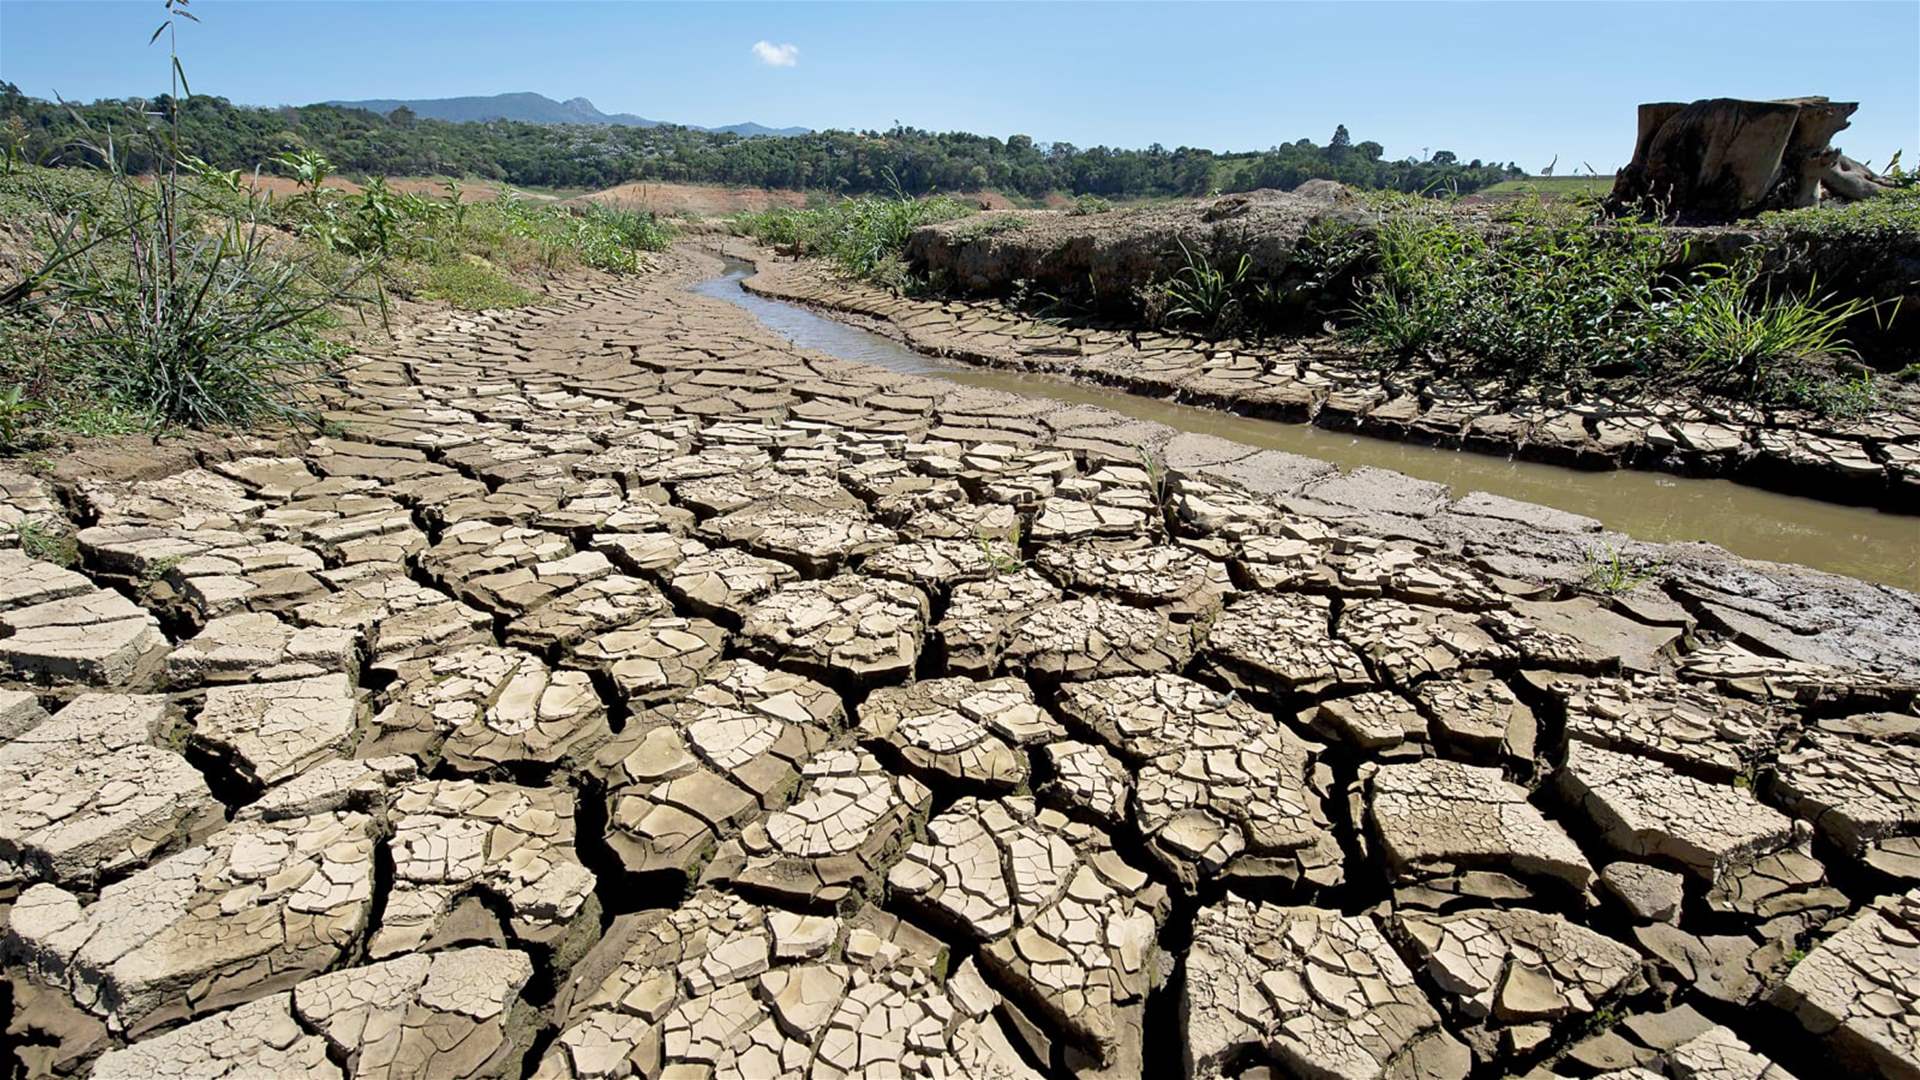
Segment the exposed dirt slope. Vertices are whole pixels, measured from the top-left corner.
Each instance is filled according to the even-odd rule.
[[[1136,286],[1173,272],[1180,264],[1179,245],[1199,250],[1246,252],[1255,277],[1279,276],[1292,253],[1313,222],[1325,219],[1365,222],[1368,216],[1340,185],[1306,185],[1294,192],[1260,191],[1208,200],[1113,210],[1099,214],[1075,215],[1053,211],[1007,211],[925,227],[913,233],[907,252],[912,262],[959,293],[1002,294],[1016,281],[1027,281],[1035,289],[1066,295],[1091,295],[1102,303],[1126,303]]]
[[[805,205],[807,195],[799,191],[713,185],[648,182],[633,182],[583,196],[585,200],[635,207],[664,215],[684,214],[715,215],[762,211],[777,207],[799,207]]]

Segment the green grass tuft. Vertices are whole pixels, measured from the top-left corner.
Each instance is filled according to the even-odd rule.
[[[525,306],[536,302],[538,295],[509,281],[488,263],[476,256],[466,256],[433,263],[428,266],[418,293],[422,298],[442,300],[462,310],[483,310]]]

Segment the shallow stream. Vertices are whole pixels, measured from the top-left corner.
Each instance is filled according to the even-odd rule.
[[[1321,429],[1315,426],[1243,417],[1212,409],[1176,404],[1058,377],[981,368],[920,354],[891,339],[817,314],[805,307],[755,295],[739,286],[752,272],[751,265],[729,260],[724,274],[698,283],[693,291],[740,306],[797,346],[894,370],[1071,404],[1099,406],[1136,419],[1329,461],[1345,469],[1370,465],[1449,485],[1457,497],[1475,489],[1585,515],[1640,540],[1658,542],[1706,540],[1744,557],[1795,563],[1920,592],[1920,518],[1776,493],[1722,479],[1688,478],[1640,470],[1587,471]]]

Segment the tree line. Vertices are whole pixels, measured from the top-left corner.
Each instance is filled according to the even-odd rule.
[[[274,159],[286,151],[317,151],[346,174],[461,176],[533,187],[601,188],[632,181],[705,182],[845,193],[997,190],[1037,198],[1055,192],[1113,197],[1184,196],[1267,187],[1289,189],[1311,179],[1333,179],[1362,188],[1467,192],[1524,174],[1510,163],[1462,162],[1445,150],[1424,159],[1387,160],[1378,142],[1353,142],[1342,125],[1324,147],[1305,138],[1258,153],[1219,153],[1193,147],[1126,149],[1036,143],[1030,136],[996,137],[898,127],[882,132],[823,131],[801,136],[752,138],[669,125],[649,128],[508,122],[456,123],[418,118],[403,107],[388,115],[326,105],[269,108],[238,106],[221,97],[157,98],[149,101],[102,99],[85,105],[37,100],[0,81],[0,132],[19,159],[49,164],[93,164],[76,145],[125,128],[143,115],[171,120],[177,107],[182,151],[223,169],[274,171]],[[144,172],[156,166],[131,147],[123,150],[128,168]]]

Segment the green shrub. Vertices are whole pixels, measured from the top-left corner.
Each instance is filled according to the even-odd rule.
[[[829,260],[843,274],[903,289],[912,283],[901,261],[909,234],[922,226],[967,216],[977,211],[963,201],[942,194],[920,199],[899,194],[845,199],[822,207],[803,209],[786,208],[736,216],[733,222],[735,231],[764,245]]]
[[[1071,205],[1066,209],[1066,213],[1071,216],[1085,216],[1105,213],[1113,210],[1113,205],[1109,200],[1093,194],[1081,194],[1075,198]]]

